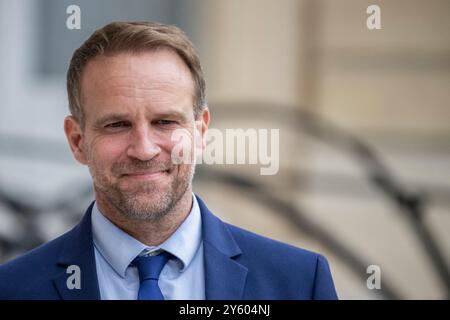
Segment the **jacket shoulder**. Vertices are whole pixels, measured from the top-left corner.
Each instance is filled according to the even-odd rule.
[[[288,294],[291,299],[338,299],[333,282],[327,259],[321,254],[278,241],[252,232],[230,224],[226,224],[231,233],[241,249],[243,254],[236,260],[248,268],[252,277],[248,280],[255,283],[255,287],[267,285],[267,290],[269,285],[273,288],[283,288],[283,292],[272,292],[276,295],[279,294],[284,300]],[[257,283],[258,279],[271,279],[270,284],[267,280],[263,284]]]
[[[234,238],[238,243],[241,249],[247,253],[245,254],[253,253],[256,255],[270,257],[283,257],[287,259],[291,257],[296,261],[301,261],[302,263],[315,264],[317,259],[322,255],[315,252],[266,237],[233,225],[226,223]]]

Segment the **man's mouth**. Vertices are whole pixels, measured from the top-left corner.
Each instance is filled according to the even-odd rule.
[[[169,174],[171,170],[167,169],[168,170],[158,170],[160,171],[151,170],[135,171],[124,174],[123,175],[124,177],[129,178],[146,180],[150,180],[159,178],[165,176]]]

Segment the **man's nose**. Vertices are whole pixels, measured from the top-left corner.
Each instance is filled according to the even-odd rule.
[[[143,161],[147,161],[152,159],[160,153],[161,149],[157,143],[157,141],[152,134],[150,129],[146,127],[141,127],[134,130],[130,138],[131,141],[127,150],[127,156]]]

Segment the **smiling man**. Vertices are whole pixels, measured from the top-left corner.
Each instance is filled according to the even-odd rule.
[[[83,130],[79,124],[79,120],[71,115],[65,119],[65,130],[72,150],[77,160],[89,167],[93,180],[98,209],[109,219],[141,242],[154,245],[162,243],[176,230],[188,214],[192,205],[192,181],[194,170],[194,164],[173,165],[171,152],[176,143],[172,137],[174,130],[184,130],[193,138],[195,127],[193,85],[189,69],[178,54],[168,49],[160,48],[147,52],[121,53],[111,56],[102,56],[94,58],[86,65],[80,80],[81,103],[83,107]],[[209,113],[205,106],[197,111],[204,129],[208,125]]]
[[[173,151],[179,141],[173,135],[182,131],[188,139],[183,149],[192,160],[203,150],[205,135],[210,118],[205,96],[205,83],[197,52],[179,28],[149,22],[114,22],[96,31],[73,55],[68,72],[67,85],[71,115],[64,120],[64,130],[75,159],[89,167],[96,197],[79,225],[62,236],[0,267],[0,299],[284,299],[337,299],[327,260],[318,254],[271,240],[225,223],[218,219],[191,190],[196,161],[174,162]]]

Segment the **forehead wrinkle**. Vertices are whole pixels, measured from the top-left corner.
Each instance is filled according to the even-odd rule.
[[[181,100],[185,99],[184,93],[188,93],[191,98],[190,92],[186,90],[180,90],[180,88],[174,90],[173,86],[167,85],[161,85],[150,87],[137,87],[130,85],[119,85],[115,86],[113,90],[108,90],[108,97],[126,98],[140,100],[147,100],[155,102],[171,101],[172,102],[176,100]]]
[[[194,90],[190,82],[183,81],[182,77],[161,77],[155,80],[150,77],[136,76],[138,77],[128,76],[115,76],[107,78],[102,84],[106,92],[110,92],[115,89],[128,96],[140,96],[139,92],[145,93],[155,91],[155,92],[160,91],[171,94],[176,93],[180,93],[185,91],[192,94]]]

